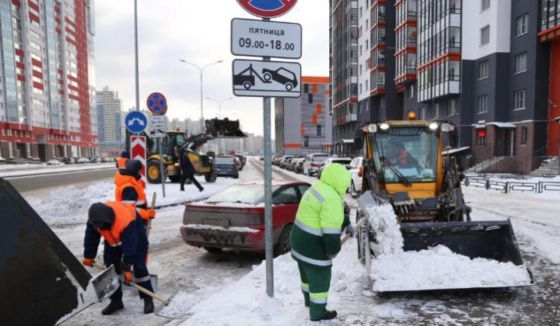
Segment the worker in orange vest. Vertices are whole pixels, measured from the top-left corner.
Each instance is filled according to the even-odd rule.
[[[147,204],[147,198],[144,189],[145,185],[142,181],[140,172],[142,165],[140,161],[132,159],[127,161],[125,171],[119,175],[121,175],[116,182],[115,197],[117,202],[123,202],[127,204],[133,204],[137,210],[145,225],[147,225],[149,220],[155,218],[155,211],[153,207],[149,208]]]
[[[117,161],[116,165],[117,171],[114,178],[114,183],[117,184],[123,182],[119,180],[125,172],[126,170],[126,164],[130,158],[130,155],[128,151],[123,151],[122,150],[121,155]]]
[[[146,264],[146,259],[148,248],[148,242],[146,233],[139,216],[133,206],[120,202],[108,202],[104,203],[95,203],[89,208],[88,217],[84,241],[84,255],[83,264],[90,267],[94,266],[100,239],[104,238],[104,250],[103,257],[106,267],[113,265],[118,276],[123,274],[123,282],[128,286],[133,280],[132,273],[134,273],[135,283],[153,292],[149,273]],[[120,286],[110,297],[111,303],[102,310],[102,315],[110,315],[124,308],[122,300],[122,290]],[[139,291],[140,296],[144,301],[144,314],[154,312],[153,298]]]

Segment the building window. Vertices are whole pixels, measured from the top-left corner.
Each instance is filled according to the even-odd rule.
[[[481,0],[481,11],[485,11],[485,10],[489,9],[490,5],[490,0]]]
[[[484,129],[480,129],[478,130],[477,131],[477,144],[483,146],[485,146],[487,143],[487,137],[486,130]]]
[[[313,93],[309,93],[308,96],[308,103],[313,103]]]
[[[414,84],[412,84],[409,89],[409,99],[414,99],[414,95],[415,89]]]
[[[524,14],[524,15],[517,17],[516,22],[516,36],[520,36],[528,33],[528,14]]]
[[[478,105],[477,106],[478,110],[478,114],[482,114],[487,112],[488,110],[488,95],[482,95],[480,96],[479,96],[477,101]]]
[[[527,70],[527,52],[523,52],[515,56],[515,73],[519,73],[524,72]]]
[[[456,113],[456,103],[455,99],[450,99],[449,104],[448,115],[450,116],[454,116]]]
[[[480,45],[484,45],[489,43],[490,33],[490,26],[488,25],[484,27],[483,27],[480,32]]]
[[[322,136],[322,127],[321,125],[317,125],[317,136],[320,137]]]
[[[479,79],[483,79],[488,78],[489,74],[489,62],[490,61],[486,60],[479,63]]]
[[[309,136],[304,136],[304,147],[307,147],[305,148],[309,147]]]
[[[309,93],[309,84],[304,84],[304,93]]]
[[[521,130],[521,145],[526,145],[528,140],[528,128],[526,127],[522,127]]]
[[[519,90],[514,93],[515,110],[522,110],[526,108],[526,90]]]

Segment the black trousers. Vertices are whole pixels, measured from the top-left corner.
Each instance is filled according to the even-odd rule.
[[[184,190],[184,185],[186,180],[188,179],[201,191],[203,188],[200,184],[196,179],[193,174],[191,174],[181,173],[180,188],[182,190]]]

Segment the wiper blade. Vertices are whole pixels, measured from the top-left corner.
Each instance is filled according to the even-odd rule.
[[[384,157],[382,157],[382,162],[384,167],[386,166],[390,168],[404,184],[409,187],[412,186],[412,183],[399,171],[397,167],[396,167],[389,161]]]

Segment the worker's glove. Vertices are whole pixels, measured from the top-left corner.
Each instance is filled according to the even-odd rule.
[[[84,258],[82,263],[86,266],[93,267],[95,263],[95,260],[90,258]]]
[[[131,284],[133,279],[132,272],[132,266],[128,264],[123,263],[121,264],[121,268],[123,275],[123,280],[124,284],[129,285]]]
[[[345,230],[345,234],[349,235],[350,237],[354,237],[355,235],[355,230],[354,226],[352,226],[351,224],[347,226]]]
[[[155,209],[153,208],[151,208],[147,210],[148,212],[148,217],[151,219],[155,218],[156,214]]]

